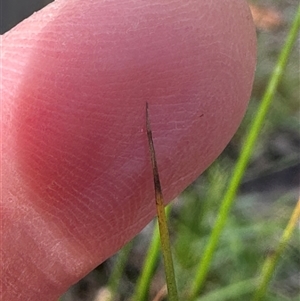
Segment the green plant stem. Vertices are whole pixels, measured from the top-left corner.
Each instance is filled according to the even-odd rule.
[[[158,224],[156,223],[154,228],[150,246],[149,245],[148,251],[146,256],[141,274],[137,282],[134,294],[131,300],[139,301],[143,301],[147,300],[147,297],[151,281],[156,268],[160,253],[160,238]],[[170,205],[166,207],[166,215],[168,219],[171,207]]]
[[[121,279],[126,265],[128,261],[129,254],[131,250],[133,245],[133,241],[131,241],[125,245],[120,251],[117,258],[113,269],[107,285],[110,289],[112,295],[111,296],[111,300],[114,300],[114,296],[116,293]]]
[[[266,116],[273,98],[276,92],[277,87],[287,63],[291,51],[295,41],[296,40],[300,25],[300,5],[288,35],[287,39],[279,56],[278,62],[275,67],[256,115],[250,127],[250,129],[243,146],[241,153],[234,170],[227,190],[222,201],[220,209],[212,232],[210,238],[198,267],[196,276],[191,286],[190,295],[192,300],[196,298],[203,286],[212,260],[212,258],[231,208],[234,202],[235,197],[242,178],[244,174],[253,151],[256,141],[265,121]]]
[[[170,301],[178,301],[178,295],[175,275],[173,261],[172,256],[170,239],[165,211],[165,208],[162,206],[157,206],[157,213],[158,217],[157,218],[159,227],[161,247],[162,251],[166,281],[168,293],[168,297]]]
[[[291,237],[294,229],[300,216],[300,199],[299,199],[289,221],[287,226],[284,231],[277,248],[274,254],[266,258],[262,268],[259,285],[254,296],[253,301],[257,301],[262,300],[266,293],[268,285],[271,279],[275,269],[275,267],[280,257],[287,245],[287,244]]]
[[[257,284],[257,278],[253,278],[234,283],[224,288],[213,290],[215,291],[211,292],[204,296],[197,299],[197,301],[228,301],[240,299],[240,297],[250,293],[254,291]]]

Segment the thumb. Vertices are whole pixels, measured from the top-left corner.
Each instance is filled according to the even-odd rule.
[[[149,110],[162,186],[166,201],[170,201],[200,174],[222,151],[236,130],[245,111],[250,94],[255,66],[255,32],[249,10],[243,0],[187,1],[175,0],[143,2],[135,1],[57,0],[3,36],[2,43],[2,136],[3,210],[1,278],[3,290],[0,294],[3,300],[54,300],[71,285],[115,252],[143,228],[155,216],[155,206],[150,159],[145,128],[145,102],[149,102]]]

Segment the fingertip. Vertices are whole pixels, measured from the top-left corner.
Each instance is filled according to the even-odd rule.
[[[7,195],[14,194],[14,207],[19,218],[16,223],[11,217],[11,233],[19,233],[22,239],[12,243],[6,257],[10,265],[14,264],[13,256],[19,256],[13,249],[24,250],[23,275],[34,273],[39,268],[46,277],[37,286],[50,287],[49,299],[66,289],[68,284],[75,281],[114,252],[137,233],[154,216],[154,196],[149,153],[145,131],[145,102],[149,104],[151,123],[165,197],[168,202],[192,181],[218,156],[235,131],[246,109],[253,79],[255,60],[255,31],[244,2],[238,0],[206,2],[158,1],[147,3],[112,1],[82,1],[68,0],[55,2],[6,34],[3,40],[3,65],[4,125],[7,130],[4,136],[4,151],[7,180]],[[25,279],[18,289],[16,300],[22,296],[30,296],[30,300],[40,300],[41,295],[27,289]],[[17,271],[10,275],[11,284],[18,279]],[[31,253],[31,246],[39,246]]]

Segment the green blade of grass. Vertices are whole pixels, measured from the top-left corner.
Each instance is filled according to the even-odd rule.
[[[109,288],[112,295],[111,296],[111,300],[114,300],[114,297],[116,293],[122,277],[125,268],[128,261],[129,254],[131,250],[133,245],[133,241],[131,241],[125,245],[120,251],[117,258],[113,269],[107,285]]]
[[[288,242],[292,235],[294,229],[300,216],[300,199],[299,199],[289,221],[287,226],[284,231],[279,243],[278,247],[273,255],[268,257],[263,265],[260,278],[260,282],[252,301],[257,301],[262,300],[266,293],[268,285],[271,279],[275,269],[275,267],[281,255],[286,247]]]
[[[226,287],[214,290],[213,292],[209,293],[202,297],[197,299],[196,301],[227,301],[236,300],[241,297],[254,291],[257,284],[257,278],[251,278],[253,279],[249,279],[234,283]]]
[[[246,138],[239,158],[236,164],[227,190],[221,203],[221,207],[218,214],[215,224],[208,243],[205,249],[203,256],[200,261],[197,271],[196,277],[192,283],[190,291],[190,296],[192,300],[196,298],[203,286],[212,260],[213,255],[231,208],[234,202],[235,197],[242,178],[244,174],[253,151],[256,142],[265,120],[267,114],[286,65],[293,46],[297,37],[300,25],[300,7],[299,5],[297,12],[285,43],[280,54],[276,65],[274,69],[258,110],[256,115],[249,129],[249,132]]]
[[[143,301],[147,300],[150,284],[156,268],[159,257],[160,245],[160,240],[158,224],[156,224],[154,228],[152,237],[150,245],[148,249],[141,274],[136,284],[135,291],[133,295],[132,300],[139,301]],[[170,205],[166,207],[166,213],[167,219],[171,209]]]

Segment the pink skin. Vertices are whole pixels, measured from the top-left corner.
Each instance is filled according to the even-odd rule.
[[[255,66],[256,47],[255,31],[247,4],[242,0],[139,1],[59,0],[32,16],[3,36],[1,53],[2,77],[1,83],[2,119],[2,206],[1,277],[2,287],[0,300],[55,300],[70,286],[119,249],[139,232],[155,215],[154,189],[145,126],[145,102],[148,101],[159,170],[166,202],[170,201],[207,168],[221,152],[234,134],[245,112],[251,89]]]

